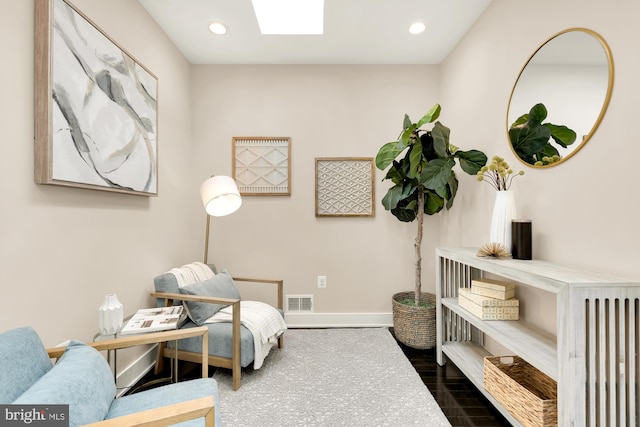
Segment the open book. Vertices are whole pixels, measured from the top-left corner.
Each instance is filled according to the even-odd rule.
[[[165,330],[176,329],[185,317],[186,313],[183,315],[183,306],[174,306],[170,307],[139,309],[127,322],[120,331],[120,335],[162,331]]]

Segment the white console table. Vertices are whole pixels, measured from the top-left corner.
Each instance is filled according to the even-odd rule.
[[[459,248],[438,248],[436,252],[437,337],[437,361],[442,366],[445,362],[445,356],[457,366],[487,398],[514,426],[522,425],[483,388],[483,358],[491,355],[483,346],[486,335],[558,382],[558,425],[563,426],[640,426],[640,350],[640,306],[640,283],[606,275],[562,267],[549,262],[476,257],[477,249]],[[557,325],[555,334],[548,333],[522,319],[518,321],[483,321],[458,305],[458,288],[471,286],[471,280],[487,275],[517,282],[521,286],[536,288],[555,296],[557,311]]]

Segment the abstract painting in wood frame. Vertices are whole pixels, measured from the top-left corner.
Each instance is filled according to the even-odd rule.
[[[67,0],[35,0],[35,182],[41,184],[50,184],[151,196],[157,195],[157,77],[136,60]]]

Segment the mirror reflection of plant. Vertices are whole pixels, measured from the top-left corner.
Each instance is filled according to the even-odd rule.
[[[517,176],[525,175],[523,169],[516,173],[511,169],[509,165],[502,157],[494,156],[490,164],[482,167],[477,173],[477,181],[485,181],[498,191],[508,191],[513,180]]]
[[[450,129],[439,122],[434,123],[432,130],[419,129],[424,125],[436,121],[442,109],[439,104],[435,104],[417,123],[413,123],[408,115],[404,115],[403,128],[397,141],[386,143],[380,148],[375,160],[377,168],[381,170],[389,168],[383,180],[391,180],[394,184],[387,192],[382,201],[384,208],[392,213],[399,221],[408,222],[418,219],[418,230],[414,245],[415,253],[415,305],[420,306],[421,286],[421,247],[424,213],[431,215],[438,213],[446,206],[447,210],[451,208],[458,189],[458,180],[453,169],[458,158],[462,170],[470,175],[475,175],[488,160],[483,152],[476,150],[462,151],[449,143]],[[404,152],[404,156],[398,160],[395,159]]]
[[[552,144],[554,143],[565,149],[576,141],[576,132],[563,125],[557,125],[550,123],[541,123],[547,118],[547,110],[543,103],[538,103],[532,107],[528,114],[521,115],[511,126],[509,130],[509,137],[513,148],[516,154],[524,161],[529,164],[537,166],[547,165],[559,161],[562,157],[557,148]]]

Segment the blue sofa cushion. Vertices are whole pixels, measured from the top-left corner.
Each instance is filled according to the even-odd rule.
[[[206,324],[208,331],[208,355],[215,356],[226,358],[231,358],[232,354],[232,323],[227,322],[221,323],[212,323]],[[240,326],[240,340],[241,352],[240,363],[243,368],[247,367],[254,361],[255,351],[253,336],[249,329],[242,325]],[[179,350],[197,353],[201,353],[201,336],[188,338],[179,340],[177,344]],[[180,329],[197,327],[193,322],[187,320]],[[174,341],[169,341],[166,346],[173,349]],[[279,313],[284,317],[284,312],[278,308]]]
[[[224,270],[210,279],[178,288],[180,293],[186,295],[217,297],[233,299],[240,299],[240,293],[227,270]],[[229,305],[227,304],[217,304],[189,301],[184,301],[185,308],[190,319],[197,325],[202,325],[208,319],[221,309]]]
[[[200,378],[183,382],[179,382],[121,397],[113,401],[106,417],[106,419],[114,418],[164,406],[213,395],[215,404],[215,425],[220,427],[220,411],[218,395],[217,384],[215,380],[211,378]],[[204,426],[204,419],[202,418],[176,424],[181,427],[192,426]]]
[[[232,323],[227,322],[221,323],[212,323],[206,324],[208,331],[208,355],[215,356],[226,358],[231,358],[232,354]],[[240,342],[241,352],[240,363],[242,367],[247,367],[253,362],[255,355],[253,336],[249,330],[243,325],[240,326]],[[192,352],[200,354],[202,347],[200,336],[188,338],[179,340],[177,344],[179,350]],[[196,327],[194,323],[188,320],[180,329]],[[167,347],[174,348],[174,341],[168,341]]]
[[[11,403],[29,388],[42,376],[52,368],[52,363],[38,335],[32,327],[21,327],[0,334],[0,404],[7,404]]]
[[[81,342],[72,341],[56,364],[32,386],[13,402],[17,404],[69,404],[69,425],[73,427],[103,420],[107,413],[116,393],[116,388],[111,370],[103,356],[93,348]]]

